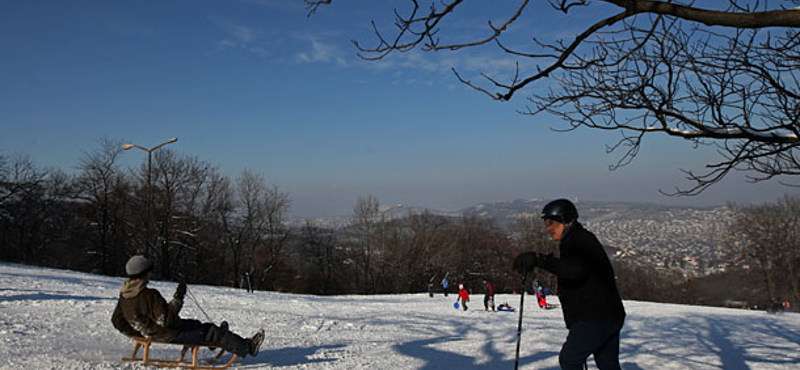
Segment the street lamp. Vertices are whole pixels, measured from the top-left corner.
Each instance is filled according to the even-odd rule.
[[[148,156],[148,168],[147,172],[148,178],[147,180],[148,184],[148,192],[151,186],[151,170],[152,156],[152,152],[168,144],[176,142],[179,138],[171,138],[171,139],[152,148],[147,148],[140,146],[136,144],[127,143],[122,145],[122,150],[127,150],[132,148],[136,148],[147,152]]]
[[[148,233],[151,234],[150,224],[149,220],[152,216],[152,187],[151,176],[152,156],[152,152],[166,145],[176,142],[179,138],[172,138],[167,141],[157,145],[151,148],[147,148],[136,144],[128,143],[122,145],[122,150],[127,150],[132,148],[136,148],[147,152],[148,157],[147,174],[147,201]],[[151,235],[148,235],[148,238],[151,238]],[[148,242],[152,242],[152,240],[148,240]]]
[[[399,205],[392,206],[382,211],[379,210],[379,211],[381,215],[381,242],[384,248],[385,248],[386,231],[385,220],[385,214],[390,211],[395,209],[402,208],[402,204],[397,204]]]
[[[380,235],[380,241],[382,249],[381,253],[385,253],[386,247],[386,233],[385,216],[389,211],[403,207],[401,203],[383,210],[377,210],[381,214]],[[369,282],[369,275],[366,276]],[[374,283],[373,285],[373,291],[374,289]]]
[[[400,208],[404,207],[403,206],[402,204],[397,204],[399,205],[392,206],[382,211],[379,210],[379,211],[381,215],[381,223],[384,223],[385,221],[385,214],[392,210]]]

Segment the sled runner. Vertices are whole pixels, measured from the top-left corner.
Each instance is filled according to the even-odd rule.
[[[145,365],[167,368],[198,369],[204,370],[209,369],[225,369],[232,365],[239,357],[235,354],[231,354],[231,358],[227,363],[214,365],[222,357],[225,352],[219,346],[200,344],[185,344],[154,341],[146,338],[134,337],[134,347],[131,357],[122,358],[123,361],[141,361]],[[150,357],[150,346],[154,343],[173,345],[182,345],[183,349],[181,351],[179,359],[175,360],[159,359]],[[207,347],[210,349],[219,349],[219,353],[213,358],[207,361],[198,361],[198,352],[200,347]],[[143,353],[143,357],[139,358],[137,355],[140,347],[144,347]],[[191,349],[191,359],[185,359],[186,353]]]

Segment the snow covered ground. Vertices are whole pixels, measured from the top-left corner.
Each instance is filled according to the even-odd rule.
[[[266,330],[267,338],[259,355],[238,361],[232,369],[325,369],[342,370],[361,369],[386,370],[409,369],[514,369],[518,312],[483,312],[481,294],[473,294],[471,309],[466,312],[453,309],[454,295],[429,298],[427,294],[323,297],[265,292],[250,293],[236,289],[190,285],[189,291],[213,321],[228,320],[233,331],[250,337],[260,326]],[[131,353],[132,341],[115,331],[109,320],[123,279],[0,263],[0,369],[144,369],[143,365],[119,361]],[[622,334],[621,361],[625,370],[652,369],[704,369],[745,370],[800,369],[800,314],[771,315],[764,312],[625,301],[629,316]],[[566,334],[560,309],[540,310],[532,299],[526,299],[520,359],[521,369],[558,369],[558,352]],[[188,298],[181,316],[206,320],[205,314]],[[152,282],[151,286],[171,298],[176,283]],[[519,295],[500,295],[496,300],[519,308]],[[155,352],[170,356],[179,352],[179,347],[163,347]]]

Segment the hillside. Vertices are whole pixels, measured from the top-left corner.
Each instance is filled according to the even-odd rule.
[[[585,201],[576,202],[580,215],[580,221],[595,234],[616,259],[625,260],[639,266],[678,270],[688,277],[696,277],[725,271],[730,252],[726,245],[727,225],[734,213],[726,206],[707,207],[671,206],[649,203]],[[511,233],[516,219],[521,216],[537,217],[548,200],[537,198],[530,198],[503,202],[483,203],[455,211],[426,210],[434,214],[455,218],[472,215],[484,218],[492,218],[502,227]],[[343,227],[353,219],[347,216],[321,218],[313,221],[320,225],[330,227]],[[387,219],[406,217],[409,212],[420,213],[426,209],[406,207],[387,215]],[[304,221],[296,223],[302,225]]]
[[[181,316],[207,320],[200,307],[216,322],[227,320],[234,332],[250,335],[260,327],[265,329],[267,338],[259,355],[239,361],[232,369],[312,369],[345,370],[371,369],[418,370],[513,369],[518,313],[484,312],[480,307],[480,294],[474,295],[472,308],[465,312],[452,309],[454,298],[437,295],[432,299],[423,294],[325,297],[264,292],[248,293],[237,289],[190,285],[189,292],[196,302],[187,301]],[[38,369],[125,370],[146,368],[119,360],[129,354],[133,343],[113,328],[109,320],[123,279],[89,274],[0,263],[0,370]],[[793,313],[774,315],[758,311],[624,301],[628,317],[622,333],[620,357],[624,370],[658,369],[675,370],[779,370],[800,368],[800,315]],[[533,300],[526,299],[520,355],[520,369],[558,369],[558,352],[566,334],[560,309],[539,310]],[[175,290],[176,283],[155,281],[149,285],[168,296]],[[496,298],[519,308],[519,295],[501,295]],[[164,356],[177,354],[179,347],[166,354],[163,348],[157,352]],[[557,304],[558,300],[550,296],[550,303]]]
[[[733,214],[727,207],[704,207],[668,206],[649,203],[579,201],[575,204],[579,210],[581,222],[590,230],[594,232],[605,246],[614,251],[615,258],[632,261],[635,265],[667,268],[679,270],[690,276],[704,275],[724,270],[727,250],[725,244],[726,227]],[[461,213],[493,218],[501,225],[507,228],[521,215],[537,216],[547,201],[542,199],[519,199],[513,201],[481,204],[464,209]]]

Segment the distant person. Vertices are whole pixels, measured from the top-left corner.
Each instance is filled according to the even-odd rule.
[[[459,286],[458,297],[461,302],[461,306],[462,306],[465,312],[468,308],[467,303],[470,301],[469,294],[466,289],[465,289],[463,284],[459,284]]]
[[[493,285],[487,280],[483,280],[484,296],[484,303],[485,311],[489,311],[490,306],[492,311],[495,311],[494,298],[494,292]]]
[[[444,296],[447,297],[448,295],[449,282],[447,278],[447,274],[446,274],[441,283],[442,284],[443,292]]]
[[[537,300],[538,300],[538,304],[541,309],[547,309],[548,307],[547,303],[546,296],[542,294],[542,295],[539,296]]]
[[[767,312],[772,313],[781,313],[785,311],[785,307],[783,302],[780,302],[776,300],[774,300],[771,305],[767,308]]]
[[[543,289],[544,288],[537,283],[539,282],[535,280],[534,283],[534,287],[537,299],[538,306],[542,309],[546,309],[547,305],[545,295]]]
[[[565,199],[558,199],[547,204],[543,209],[541,217],[545,221],[546,229],[553,239],[559,242],[560,258],[533,252],[520,253],[513,261],[514,270],[528,273],[538,266],[558,276],[559,296],[565,322],[569,332],[559,354],[559,363],[562,370],[576,370],[583,369],[589,355],[593,355],[597,366],[601,370],[620,370],[619,357],[620,332],[624,323],[625,311],[616,283],[612,265],[605,251],[595,235],[588,231],[577,221],[578,213],[573,203]]]
[[[147,287],[153,265],[151,261],[144,256],[138,255],[130,258],[126,265],[126,272],[129,278],[122,285],[119,298],[111,319],[113,326],[122,333],[130,337],[140,337],[158,341],[182,344],[195,344],[214,345],[243,358],[248,355],[255,356],[258,352],[264,338],[264,330],[260,330],[249,339],[245,339],[227,329],[229,325],[224,321],[220,327],[212,323],[202,323],[197,320],[181,319],[179,315],[187,288],[185,283],[179,283],[171,301],[167,303],[157,290]]]
[[[249,293],[253,293],[252,278],[253,269],[251,267],[251,269],[245,272],[245,279],[247,291]]]
[[[428,289],[429,295],[429,297],[433,298],[434,296],[434,285],[433,283],[429,283]]]

